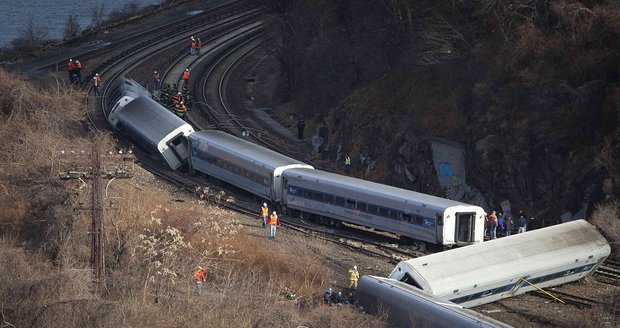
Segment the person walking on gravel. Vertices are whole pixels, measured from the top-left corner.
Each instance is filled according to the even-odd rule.
[[[280,224],[280,220],[276,213],[276,211],[273,211],[272,216],[271,214],[269,222],[270,228],[270,239],[274,239],[276,235],[277,226],[281,225]]]
[[[268,203],[263,203],[263,207],[262,205],[261,210],[262,227],[265,228],[266,228],[267,219],[269,215],[269,210],[267,204]]]
[[[350,279],[349,289],[356,290],[358,285],[359,276],[359,272],[356,265],[354,265],[352,269],[351,267],[348,271],[349,273],[349,281]]]
[[[202,283],[206,281],[205,280],[205,270],[201,267],[203,266],[198,265],[194,272],[194,277],[196,284],[196,295],[201,295]]]

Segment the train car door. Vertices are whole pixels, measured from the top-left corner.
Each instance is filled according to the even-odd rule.
[[[474,229],[475,225],[475,217],[476,213],[456,213],[456,219],[455,242],[458,243],[470,243],[475,241]]]

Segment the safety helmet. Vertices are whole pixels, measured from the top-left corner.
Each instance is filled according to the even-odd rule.
[[[176,94],[181,95],[181,92],[180,91]]]
[[[357,270],[357,266],[355,264],[353,267],[354,270]]]
[[[74,60],[70,59],[68,60],[71,62]]]
[[[197,266],[198,269],[202,269],[202,266],[200,265]]]
[[[267,203],[263,203],[263,206],[266,207],[267,207]]]
[[[273,211],[273,215],[276,215],[276,211]]]
[[[95,76],[99,76],[98,72],[97,74],[96,72]]]
[[[331,287],[327,289],[327,292],[332,293],[332,291],[333,291]]]
[[[189,71],[188,67],[187,69],[186,67],[185,71]]]
[[[337,295],[338,293],[338,296],[342,296],[342,291],[338,291]]]
[[[158,71],[154,71],[154,74],[158,73],[156,72]]]

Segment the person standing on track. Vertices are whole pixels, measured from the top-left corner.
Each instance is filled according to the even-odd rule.
[[[182,78],[182,79],[184,82],[184,87],[187,86],[188,82],[190,78],[190,73],[188,68],[187,67],[183,73]]]
[[[196,53],[196,41],[193,36],[191,36],[190,53],[190,55],[195,55]]]
[[[98,73],[97,72],[93,78],[93,88],[95,96],[99,96],[99,88],[101,84],[101,79]]]
[[[262,208],[261,206],[261,211],[262,227],[265,228],[266,228],[267,219],[269,215],[269,210],[267,204],[268,203],[263,203]]]
[[[202,47],[202,43],[200,38],[197,38],[196,45],[196,55],[200,55],[200,52]]]
[[[270,239],[274,239],[276,235],[277,226],[281,225],[280,224],[280,220],[276,213],[276,211],[273,211],[272,216],[271,214],[269,222],[270,228]]]
[[[76,60],[75,63],[75,68],[74,70],[76,78],[76,83],[77,81],[80,85],[82,83],[81,76],[81,70],[84,68],[79,60]]]
[[[349,289],[352,290],[356,290],[358,285],[359,276],[359,272],[356,265],[354,265],[353,268],[348,269],[350,283],[349,285]]]
[[[72,84],[75,82],[74,79],[74,75],[75,65],[72,59],[69,59],[67,70],[68,70],[69,78],[70,83]]]
[[[202,283],[206,281],[205,276],[205,270],[201,267],[203,266],[198,265],[194,272],[194,277],[196,284],[196,295],[201,295]]]
[[[160,74],[156,71],[154,71],[153,76],[153,82],[155,86],[155,90],[158,91],[161,89],[161,81]]]

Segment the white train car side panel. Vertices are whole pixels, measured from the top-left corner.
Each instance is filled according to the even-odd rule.
[[[566,223],[473,245],[400,262],[392,272],[390,278],[407,282],[443,299],[454,302],[465,307],[471,307],[480,305],[527,292],[535,289],[530,283],[542,288],[558,285],[580,279],[592,272],[604,261],[611,251],[608,243],[595,227],[582,219]]]
[[[407,284],[391,279],[373,276],[362,276],[356,293],[358,304],[371,313],[378,313],[387,312],[391,323],[398,327],[408,327],[471,328],[512,327],[494,319],[464,308],[451,302],[443,300]]]
[[[431,243],[445,245],[474,243],[483,241],[484,210],[479,207],[394,187],[318,170],[290,169],[283,173],[286,186],[283,197],[285,205],[290,208],[318,215],[400,234],[404,236]]]
[[[261,197],[277,203],[280,199],[282,185],[281,176],[282,172],[289,168],[301,167],[312,169],[310,165],[304,163],[221,131],[197,131],[189,137],[191,150],[190,161],[191,169],[217,178]]]

